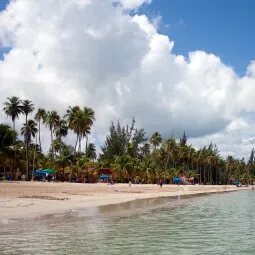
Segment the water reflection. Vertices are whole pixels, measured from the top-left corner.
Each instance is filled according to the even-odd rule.
[[[237,254],[255,254],[255,236],[253,228],[255,221],[254,215],[255,205],[255,192],[247,191],[238,192],[202,197],[193,199],[169,200],[169,198],[144,200],[118,205],[100,207],[93,211],[83,213],[77,212],[81,217],[74,215],[70,217],[46,220],[6,225],[2,225],[0,229],[0,236],[1,254],[5,255],[16,254],[74,254],[171,254]],[[147,210],[149,204],[151,209]]]

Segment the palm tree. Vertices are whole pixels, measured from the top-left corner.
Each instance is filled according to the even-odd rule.
[[[141,162],[141,163],[140,167],[142,171],[142,177],[146,183],[150,182],[154,182],[155,177],[154,173],[155,167],[154,169],[154,165],[151,159],[149,158],[145,159]]]
[[[162,140],[162,139],[161,135],[157,132],[156,132],[151,136],[150,141],[153,146],[154,146],[154,150],[156,150],[157,147],[161,144]]]
[[[38,127],[39,139],[39,143],[40,151],[42,150],[41,145],[41,121],[43,121],[44,123],[46,116],[46,111],[44,109],[40,108],[37,111],[36,115],[35,113],[35,119],[38,123]]]
[[[63,137],[67,136],[68,132],[68,128],[67,124],[65,120],[61,119],[57,124],[57,126],[55,128],[56,137],[60,139]]]
[[[26,147],[26,172],[28,178],[29,170],[28,153],[28,146],[31,142],[32,137],[36,137],[35,136],[38,130],[36,126],[37,126],[36,122],[32,121],[34,120],[30,120],[26,123],[25,123],[21,129],[21,134],[24,135],[24,140]]]
[[[22,112],[22,107],[21,102],[22,102],[19,98],[19,97],[14,96],[10,98],[8,97],[6,102],[4,102],[4,107],[3,109],[7,116],[10,116],[12,120],[13,124],[13,131],[15,131],[15,120],[20,117],[19,116]],[[16,139],[16,136],[13,136],[14,152],[13,165],[13,169],[15,168],[16,164],[16,147],[15,143]]]
[[[93,109],[86,107],[85,106],[82,110],[79,106],[72,107],[70,105],[64,117],[67,119],[68,124],[69,128],[73,130],[77,137],[75,145],[75,150],[74,155],[76,154],[76,150],[78,142],[79,142],[79,151],[81,151],[81,141],[82,137],[86,137],[86,150],[87,152],[88,134],[90,134],[91,128],[95,120],[94,113]]]
[[[164,144],[164,149],[167,155],[165,166],[165,171],[168,168],[170,159],[171,157],[173,162],[174,162],[175,160],[174,155],[174,151],[176,147],[176,142],[174,138],[170,138],[166,140]],[[174,163],[173,163],[173,167],[174,167]]]
[[[79,106],[75,106],[73,107],[69,106],[64,117],[65,118],[67,119],[68,126],[76,135],[76,140],[74,150],[74,157],[75,159],[76,149],[77,145],[80,133],[79,135],[79,132],[77,122],[80,116],[80,108]]]
[[[12,120],[13,124],[13,130],[15,130],[15,122],[16,118],[19,118],[19,116],[23,111],[22,112],[22,107],[21,102],[22,102],[19,98],[19,97],[14,96],[10,98],[8,96],[7,100],[9,101],[4,102],[4,107],[3,109],[7,116],[10,116]]]
[[[21,108],[22,106],[22,113],[25,114],[25,122],[26,126],[28,124],[27,120],[28,116],[29,113],[33,112],[34,108],[34,106],[32,102],[33,101],[28,100],[24,100],[20,103],[22,104]]]
[[[55,131],[57,139],[59,146],[59,152],[61,156],[62,139],[62,137],[66,137],[68,133],[68,127],[66,121],[62,119],[58,122],[56,128],[55,126]]]
[[[12,130],[10,126],[5,124],[0,124],[0,153],[6,149],[6,148],[10,148],[13,144],[13,142],[16,138],[17,134],[16,132]]]
[[[145,143],[141,148],[141,156],[145,157],[149,155],[150,153],[150,144],[149,143]]]
[[[93,109],[88,107],[84,107],[83,109],[84,115],[84,117],[86,121],[87,122],[85,127],[84,130],[84,135],[86,139],[86,145],[85,149],[87,152],[88,144],[88,135],[90,134],[91,128],[94,123],[95,119],[95,113]]]
[[[86,157],[90,159],[95,160],[97,156],[96,153],[96,149],[95,144],[91,143],[89,143],[86,151]]]
[[[62,141],[58,139],[54,139],[53,141],[53,145],[55,153],[59,153],[57,152],[61,153],[61,148],[63,144],[62,145]]]
[[[112,164],[112,168],[114,169],[114,173],[116,173],[120,181],[123,182],[125,178],[126,179],[132,178],[133,162],[131,157],[126,155],[124,155],[116,157],[114,164]]]
[[[51,136],[51,140],[52,158],[54,161],[54,154],[55,154],[54,150],[53,137],[53,133],[58,124],[60,120],[60,118],[56,111],[48,111],[46,116],[45,121],[46,126],[48,126],[50,130]]]

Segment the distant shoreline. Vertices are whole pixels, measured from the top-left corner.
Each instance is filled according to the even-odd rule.
[[[108,185],[103,183],[91,184],[67,183],[18,182],[0,182],[0,219],[4,224],[10,220],[30,219],[52,214],[62,214],[69,213],[73,211],[102,206],[125,203],[130,201],[143,199],[163,197],[189,196],[227,192],[243,190],[248,188],[237,188],[236,186],[226,185],[164,185],[161,189],[158,185],[148,184],[132,184],[130,188],[128,184],[120,184]]]

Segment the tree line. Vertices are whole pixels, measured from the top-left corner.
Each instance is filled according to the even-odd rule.
[[[6,124],[0,124],[0,172],[8,172],[15,178],[16,169],[30,177],[33,170],[47,167],[56,169],[58,173],[76,177],[90,168],[96,169],[94,173],[87,172],[86,176],[95,175],[96,170],[102,168],[112,168],[116,182],[125,182],[129,179],[146,183],[157,183],[160,179],[170,183],[174,177],[184,175],[188,178],[193,178],[197,183],[212,184],[225,184],[236,179],[245,183],[252,183],[255,173],[255,166],[254,148],[252,150],[248,161],[230,156],[226,158],[221,157],[217,145],[212,143],[199,149],[195,148],[187,143],[188,138],[185,132],[178,141],[174,136],[163,138],[157,131],[148,137],[145,130],[137,127],[134,118],[130,124],[123,126],[120,122],[112,123],[99,155],[96,154],[96,145],[88,142],[95,119],[95,112],[91,107],[69,106],[62,117],[54,110],[47,110],[40,108],[35,111],[34,104],[29,100],[22,100],[16,96],[6,99],[3,108],[4,113],[12,119],[12,127]],[[43,153],[41,141],[41,128],[43,124],[49,129],[50,137],[50,148],[47,153]],[[76,135],[75,143],[71,145],[64,142],[63,138],[72,132]],[[26,118],[20,130],[16,130],[16,122],[22,114]],[[85,148],[82,148],[82,140],[85,140]],[[18,138],[23,135],[23,140]],[[33,118],[29,118],[32,114]]]

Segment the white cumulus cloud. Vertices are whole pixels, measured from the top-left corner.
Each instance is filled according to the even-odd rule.
[[[231,67],[225,65],[218,56],[201,51],[190,52],[187,59],[183,56],[174,54],[174,41],[167,36],[159,33],[153,21],[150,21],[146,15],[138,14],[132,16],[124,10],[139,8],[142,4],[152,2],[148,0],[117,1],[105,0],[36,0],[15,0],[0,15],[0,45],[12,48],[0,63],[0,102],[1,106],[7,97],[15,95],[32,100],[37,107],[58,110],[62,115],[69,105],[87,105],[95,109],[97,119],[93,133],[93,139],[99,143],[103,140],[111,121],[119,119],[125,122],[135,116],[138,126],[145,127],[149,134],[157,130],[164,135],[181,134],[185,129],[194,144],[198,147],[209,141],[218,143],[223,153],[230,152],[236,155],[244,155],[248,150],[247,144],[240,142],[253,136],[252,131],[254,120],[247,113],[252,114],[255,110],[255,102],[252,96],[255,85],[255,66],[253,61],[248,66],[246,75],[240,78]],[[6,117],[1,111],[0,122],[7,122]],[[44,143],[47,144],[48,131],[44,130]],[[118,1],[121,5],[113,5]]]
[[[152,2],[152,0],[119,0],[119,1],[122,5],[124,9],[135,9],[146,3],[148,3],[148,4]]]

